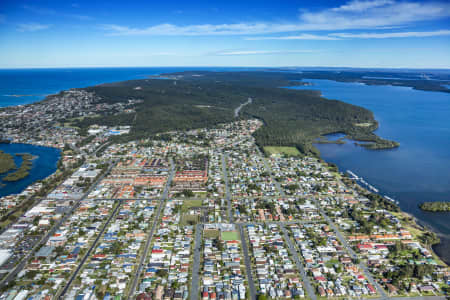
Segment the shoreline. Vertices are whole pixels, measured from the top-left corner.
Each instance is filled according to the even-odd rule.
[[[438,235],[440,234],[434,230],[430,230],[430,226],[424,226],[422,221],[418,219],[412,215],[400,209],[403,214],[410,216],[413,221],[412,225],[424,227],[423,232],[430,231]],[[8,110],[10,108],[16,106],[23,106],[34,105],[34,104],[46,101],[48,98],[58,94],[59,93],[53,94],[47,95],[44,99],[25,104],[10,106],[0,107],[0,111]],[[11,142],[11,144],[17,144],[32,145],[38,147],[43,147],[57,149],[61,151],[62,153],[62,149],[58,147],[51,146],[34,143],[29,143]],[[313,84],[303,81],[307,79],[301,79],[305,84],[306,87],[313,86]],[[363,82],[359,82],[355,80],[351,82],[364,85],[370,85]],[[343,82],[337,80],[329,79],[325,79],[330,81]],[[53,173],[48,176],[51,176],[57,172],[58,168]],[[415,89],[413,87],[403,86],[411,89]],[[437,255],[434,251],[431,246],[431,251]],[[384,86],[397,86],[395,85],[387,84],[389,85]],[[325,161],[320,154],[319,155],[320,158]],[[318,91],[322,96],[323,98],[322,92]],[[157,75],[147,75],[150,76],[159,76]],[[65,91],[64,89],[59,92]],[[334,144],[335,142],[329,142]],[[73,89],[78,89],[76,88],[70,88]],[[363,189],[364,187],[359,186]],[[33,181],[30,185],[34,183]],[[368,190],[370,192],[374,192],[369,190]],[[105,82],[101,84],[105,84]],[[313,79],[315,78],[310,78]],[[382,86],[384,85],[379,85]]]
[[[434,247],[442,243],[441,236],[446,234],[441,233],[436,230],[431,226],[424,221],[419,219],[410,213],[405,211],[396,203],[386,199],[384,195],[381,195],[379,191],[377,192],[369,190],[367,187],[361,185],[355,180],[348,177],[348,179],[352,180],[357,187],[358,188],[368,193],[376,194],[380,196],[387,201],[391,202],[399,208],[399,212],[395,212],[389,211],[389,212],[402,215],[404,217],[402,221],[406,227],[410,227],[415,230],[418,230],[422,234],[430,233],[435,235],[439,238],[439,242],[426,247],[432,254],[434,258],[437,258],[437,263],[440,263],[448,267],[450,266],[450,262],[447,262],[444,257],[440,256],[435,250]],[[335,164],[326,160],[319,155],[319,159],[320,159],[328,164]],[[344,174],[340,176],[345,176],[345,174],[340,171],[339,167],[336,166],[339,174]],[[411,234],[418,240],[419,240],[417,236],[412,231]]]

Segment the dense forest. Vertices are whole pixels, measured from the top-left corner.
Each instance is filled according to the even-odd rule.
[[[450,202],[425,202],[419,205],[419,206],[422,210],[426,211],[437,212],[449,212],[450,210]]]
[[[132,130],[128,136],[115,137],[120,140],[127,140],[151,136],[160,132],[213,126],[217,124],[234,120],[234,109],[249,98],[253,99],[252,103],[242,108],[240,118],[258,118],[264,122],[264,126],[254,133],[258,146],[296,146],[301,152],[318,154],[312,143],[318,137],[329,133],[342,132],[352,139],[369,142],[362,145],[369,148],[391,148],[399,145],[394,142],[381,139],[373,133],[378,124],[369,110],[339,101],[323,99],[317,91],[295,90],[280,88],[302,83],[294,80],[302,79],[299,74],[274,72],[184,72],[182,73],[164,74],[164,79],[153,78],[108,84],[87,88],[100,96],[102,102],[125,102],[129,100],[143,100],[135,106],[135,113],[112,113],[93,118],[87,118],[77,121],[75,125],[84,129],[92,124],[111,125],[133,125]]]

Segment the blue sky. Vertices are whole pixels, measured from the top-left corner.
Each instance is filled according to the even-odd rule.
[[[47,67],[145,66],[322,66],[341,67],[450,68],[450,1],[383,0],[317,1],[233,1],[174,1],[78,1],[0,0],[0,68]]]

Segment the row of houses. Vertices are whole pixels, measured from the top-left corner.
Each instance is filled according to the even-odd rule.
[[[126,297],[136,269],[139,262],[139,255],[145,244],[150,224],[158,203],[157,201],[143,200],[127,200],[115,205],[120,205],[115,216],[108,225],[95,248],[82,267],[82,271],[78,275],[68,292],[68,297],[74,297],[85,296],[91,294],[95,294],[97,298],[103,298],[107,293],[111,296],[117,296]]]
[[[202,254],[203,258],[200,269],[201,275],[200,287],[202,300],[213,300],[217,299],[232,300],[239,300],[247,298],[247,288],[244,263],[242,257],[242,247],[236,230],[235,225],[229,224],[216,223],[212,224],[204,225]]]
[[[255,225],[251,224],[247,226],[247,230],[250,246],[252,252],[253,264],[252,268],[255,272],[259,293],[274,299],[290,299],[299,297],[304,298],[305,294],[299,272],[296,265],[293,261],[288,252],[286,242],[281,234],[279,226],[275,224],[261,225]]]
[[[370,284],[360,268],[350,257],[346,250],[340,243],[334,232],[324,223],[311,223],[309,224],[292,224],[288,226],[291,232],[303,259],[305,267],[318,294],[323,297],[341,297],[348,296],[352,297],[371,296],[377,293],[375,287]]]
[[[151,250],[149,256],[146,260],[145,268],[140,276],[141,279],[137,294],[149,296],[156,300],[175,299],[184,300],[188,299],[189,291],[188,285],[190,280],[191,256],[192,252],[194,227],[180,224],[181,215],[180,210],[176,208],[182,206],[182,201],[169,199],[165,205],[161,221],[153,237]]]

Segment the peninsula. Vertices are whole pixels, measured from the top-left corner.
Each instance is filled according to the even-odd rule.
[[[0,290],[5,297],[46,297],[63,299],[94,298],[159,299],[162,294],[175,299],[227,299],[290,298],[321,299],[326,297],[381,298],[427,296],[437,300],[446,292],[445,279],[449,267],[433,253],[431,245],[439,241],[434,234],[418,226],[391,200],[366,190],[340,172],[335,165],[323,161],[313,145],[319,137],[336,132],[375,148],[391,147],[397,145],[373,134],[378,124],[369,110],[339,101],[324,99],[318,92],[283,88],[296,83],[297,74],[261,72],[186,72],[164,75],[164,79],[133,80],[65,91],[34,104],[0,110],[3,121],[0,128],[12,142],[23,142],[60,148],[63,155],[54,174],[30,186],[22,194],[3,197],[0,203],[0,248],[5,258],[0,267]],[[32,158],[24,154],[21,167],[7,176],[18,178],[26,173]]]
[[[240,118],[257,118],[263,121],[264,126],[254,133],[257,144],[262,148],[266,146],[294,146],[305,154],[313,153],[318,156],[318,151],[312,144],[320,136],[336,132],[346,133],[348,139],[364,142],[361,146],[372,149],[394,148],[400,146],[397,142],[386,140],[373,133],[378,127],[378,123],[374,118],[373,113],[364,108],[339,101],[322,98],[317,91],[295,90],[280,88],[301,84],[297,81],[302,78],[299,74],[267,72],[182,72],[162,75],[160,79],[135,80],[101,85],[84,89],[86,92],[94,94],[103,102],[113,104],[125,99],[131,99],[138,102],[133,106],[133,111],[129,110],[121,113],[106,111],[95,117],[74,121],[73,125],[84,130],[95,124],[108,126],[135,124],[127,137],[120,137],[121,141],[147,137],[159,132],[174,130],[182,130],[204,126],[211,126],[223,122],[231,121],[235,116],[234,107],[238,107]]]

